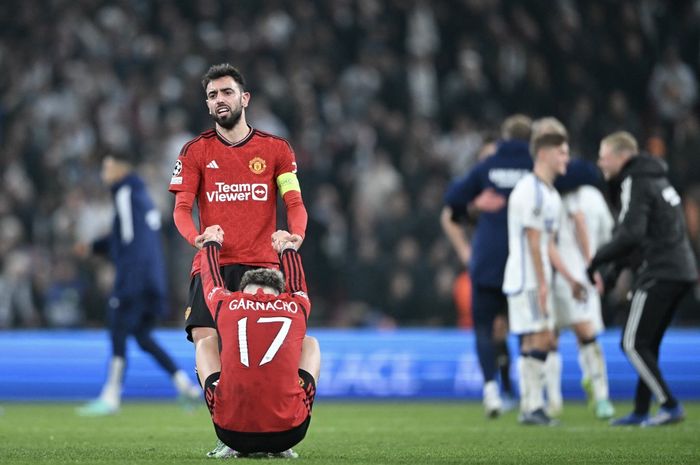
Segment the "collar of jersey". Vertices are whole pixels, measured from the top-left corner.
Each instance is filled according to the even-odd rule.
[[[245,137],[239,141],[234,143],[227,139],[215,128],[215,132],[218,139],[223,143],[228,146],[233,147],[239,147],[243,145],[249,141],[254,133],[254,129],[248,125],[249,131]]]

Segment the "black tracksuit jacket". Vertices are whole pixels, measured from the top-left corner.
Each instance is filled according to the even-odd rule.
[[[688,239],[680,197],[668,180],[665,166],[659,161],[647,155],[633,156],[624,166],[617,178],[621,181],[620,202],[621,208],[617,227],[610,242],[600,247],[591,263],[591,268],[594,269],[605,263],[623,261],[637,249],[641,252],[642,262],[637,271],[637,287],[644,287],[658,280],[684,281],[689,282],[697,280],[698,276],[694,256]]]

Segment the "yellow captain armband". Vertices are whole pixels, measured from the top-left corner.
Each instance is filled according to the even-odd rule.
[[[288,172],[282,174],[278,176],[276,180],[280,195],[283,196],[290,191],[300,191],[300,187],[299,182],[297,177],[294,173]]]

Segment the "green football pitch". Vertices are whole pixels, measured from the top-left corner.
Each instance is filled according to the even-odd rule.
[[[377,402],[339,403],[321,399],[316,404],[310,430],[305,440],[295,448],[301,457],[295,462],[312,464],[544,464],[700,464],[700,403],[685,403],[688,419],[681,424],[665,427],[644,429],[636,427],[613,428],[595,419],[583,404],[567,404],[559,427],[526,427],[516,424],[516,413],[509,413],[496,420],[485,419],[478,403]],[[205,458],[205,454],[216,442],[206,410],[201,408],[189,413],[170,403],[130,403],[126,404],[118,415],[100,418],[82,418],[75,416],[73,404],[4,404],[0,416],[0,464],[167,464],[212,463],[218,460]],[[628,412],[630,404],[617,404],[618,411]]]

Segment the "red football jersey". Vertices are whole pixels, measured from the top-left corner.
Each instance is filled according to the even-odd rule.
[[[285,275],[286,292],[276,296],[263,293],[261,289],[255,294],[227,291],[219,271],[218,244],[209,243],[202,249],[201,266],[202,281],[208,307],[216,323],[221,345],[221,375],[215,391],[213,421],[220,428],[238,432],[254,432],[259,433],[285,431],[302,424],[310,413],[305,403],[306,395],[301,386],[298,370],[310,307],[300,255],[295,250],[287,250],[280,256],[280,266]]]
[[[219,224],[226,232],[227,237],[236,239],[226,241],[221,252],[221,265],[233,263],[265,267],[276,267],[278,260],[269,244],[269,238],[276,228],[277,194],[283,195],[288,190],[299,190],[294,152],[286,140],[254,129],[240,142],[232,144],[220,136],[215,129],[211,129],[184,145],[176,162],[169,188],[174,193],[183,191],[195,194],[198,204],[200,233],[208,226]],[[192,274],[199,272],[199,252],[193,259]]]

